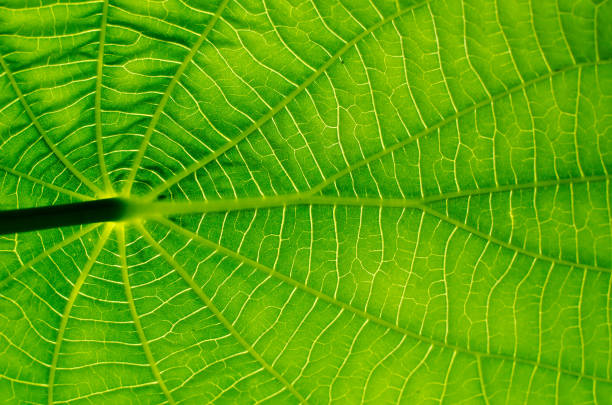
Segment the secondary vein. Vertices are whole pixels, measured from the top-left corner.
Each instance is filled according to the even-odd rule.
[[[71,310],[83,284],[88,276],[90,271],[98,257],[112,229],[112,225],[107,225],[104,230],[98,242],[76,281],[72,289],[63,313],[58,330],[58,333],[51,363],[51,367],[49,371],[48,390],[48,404],[53,405],[54,384],[61,347],[69,318]]]
[[[544,363],[510,355],[476,351],[433,339],[411,331],[398,325],[341,301],[281,273],[277,270],[262,264],[226,247],[205,238],[178,225],[171,221],[164,218],[157,218],[156,221],[192,240],[202,245],[210,248],[224,255],[238,260],[309,294],[373,322],[377,324],[431,345],[475,356],[481,356],[531,365],[535,367],[554,371],[583,378],[606,382],[612,382],[610,379],[574,371]]]
[[[431,0],[422,1],[403,10],[398,11],[368,28],[348,42],[314,72],[298,87],[293,90],[282,100],[265,114],[252,124],[234,139],[228,142],[211,154],[195,162],[180,172],[174,175],[148,193],[146,197],[152,199],[160,193],[201,168],[235,146],[252,133],[258,130],[263,124],[269,120],[285,107],[320,76],[335,62],[345,53],[361,40],[387,23],[416,8],[429,2]]]
[[[60,242],[53,246],[44,250],[43,252],[27,262],[0,281],[0,290],[12,280],[18,278],[23,272],[32,267],[32,266],[48,257],[55,252],[62,249],[90,232],[101,225],[99,224],[94,224],[88,226],[64,239]]]
[[[144,352],[151,369],[153,376],[160,387],[169,404],[174,405],[176,403],[162,378],[152,353],[147,339],[141,324],[132,293],[127,268],[127,259],[125,239],[125,231],[123,226],[115,227],[117,239],[122,276],[126,298],[134,325],[142,346]]]
[[[199,297],[206,306],[215,316],[218,320],[261,366],[272,375],[301,403],[306,403],[305,398],[277,371],[247,342],[231,323],[213,303],[191,276],[187,272],[162,246],[158,244],[142,225],[137,224],[137,227],[145,239],[174,269],[179,275]]]
[[[52,152],[68,170],[96,194],[100,195],[104,194],[102,190],[80,172],[57,147],[51,139],[34,114],[25,98],[12,73],[5,61],[2,55],[0,55],[0,63],[6,74],[12,87],[20,101],[25,111],[32,123]]]
[[[137,173],[153,133],[169,98],[178,81],[210,32],[230,0],[223,0],[217,9],[215,13],[198,39],[175,73],[167,87],[158,105],[146,130],[142,141],[132,165],[126,182],[123,189],[123,195],[129,195]]]
[[[0,169],[18,178],[22,178],[48,188],[81,200],[90,200],[94,198],[89,196],[88,196],[53,184],[37,178],[31,175],[21,172],[3,164],[0,164]]]
[[[98,50],[97,63],[96,86],[94,112],[95,110],[95,123],[96,135],[97,151],[101,174],[104,182],[106,193],[112,193],[113,189],[106,166],[104,155],[104,150],[102,136],[101,109],[101,95],[102,89],[103,67],[104,48],[106,36],[106,31],[108,11],[108,0],[104,0],[103,4],[101,25],[100,32],[100,41]]]

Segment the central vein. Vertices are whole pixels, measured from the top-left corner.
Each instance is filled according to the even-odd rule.
[[[567,184],[575,184],[610,180],[609,174],[579,178],[557,179],[529,183],[508,185],[452,192],[424,197],[417,196],[410,198],[387,198],[349,197],[314,195],[310,192],[283,195],[209,200],[155,201],[137,197],[125,198],[110,198],[52,206],[0,211],[0,234],[7,234],[76,225],[104,222],[115,222],[158,217],[167,217],[188,214],[196,214],[307,205],[350,206],[424,209],[430,203],[438,201],[486,194],[552,187],[557,187]]]
[[[147,201],[137,199],[113,198],[95,200],[68,204],[3,211],[0,211],[0,234],[8,234],[68,226],[104,222],[115,222],[156,217],[162,216],[166,217],[175,215],[279,207],[301,205],[350,205],[373,206],[419,207],[419,202],[410,200],[391,200],[298,195],[252,198],[173,202]]]

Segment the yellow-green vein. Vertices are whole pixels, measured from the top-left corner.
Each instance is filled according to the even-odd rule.
[[[68,170],[96,194],[103,194],[102,190],[80,172],[56,146],[48,135],[45,129],[41,125],[31,109],[4,59],[2,55],[0,55],[0,64],[4,70],[11,85],[32,123],[39,133],[50,149]]]
[[[212,16],[206,27],[181,64],[172,78],[160,100],[146,130],[142,141],[135,157],[122,193],[124,195],[129,195],[138,170],[140,166],[149,142],[169,98],[176,84],[210,32],[230,0],[223,0],[217,9],[213,17]]]
[[[522,254],[553,263],[570,267],[574,267],[601,272],[606,273],[612,273],[612,269],[601,267],[594,265],[584,264],[573,262],[559,258],[548,256],[538,252],[533,252],[524,248],[511,244],[479,230],[426,206],[417,207],[426,213],[435,217],[442,221],[450,224],[469,233],[473,234],[483,239],[491,242],[497,245]]]
[[[206,306],[224,326],[230,333],[249,353],[262,367],[272,375],[292,394],[302,403],[306,403],[304,397],[253,348],[240,334],[229,321],[213,303],[199,286],[195,282],[187,272],[162,246],[157,243],[144,227],[140,224],[135,224],[145,239],[175,270],[198,296]]]
[[[595,265],[583,264],[545,255],[539,252],[534,252],[501,240],[430,208],[425,204],[444,199],[441,195],[423,199],[391,199],[356,197],[310,196],[306,193],[298,194],[269,197],[177,202],[134,202],[132,209],[135,217],[148,218],[186,214],[233,211],[241,210],[275,208],[302,205],[306,206],[313,205],[401,208],[419,209],[441,220],[505,248],[539,259],[562,265],[610,273],[612,269],[605,268]],[[549,187],[561,184],[569,184],[593,181],[609,181],[610,176],[595,176],[587,178],[554,180],[522,185],[507,185],[498,191],[506,191],[531,187]],[[455,192],[448,198],[457,198],[472,195],[468,192]],[[493,192],[498,190],[493,189],[487,192]]]
[[[167,216],[185,214],[214,212],[269,208],[298,205],[328,205],[367,206],[397,208],[418,208],[423,204],[427,204],[438,201],[502,192],[553,187],[561,185],[606,181],[612,180],[612,175],[604,175],[600,176],[589,176],[581,178],[570,178],[515,184],[472,190],[464,190],[425,197],[407,198],[389,198],[351,197],[311,195],[307,193],[301,193],[259,197],[232,199],[222,199],[163,202],[148,202],[137,199],[133,200],[134,216],[145,217],[162,215]]]
[[[120,260],[121,272],[124,285],[125,293],[131,315],[144,352],[151,369],[153,376],[160,387],[169,404],[173,405],[176,403],[171,395],[162,378],[152,354],[138,315],[135,304],[130,285],[127,267],[127,260],[125,240],[125,233],[123,225],[117,225],[115,229],[117,234],[118,252]]]
[[[5,380],[10,382],[11,383],[21,384],[29,386],[39,387],[43,387],[46,388],[47,384],[31,382],[32,381],[27,381],[9,377],[5,375],[0,375],[0,380],[4,379]]]
[[[53,393],[56,370],[62,344],[66,328],[69,318],[71,310],[83,284],[101,251],[112,229],[112,225],[106,225],[104,230],[98,242],[94,248],[88,260],[84,266],[72,289],[66,304],[59,326],[50,369],[48,383],[48,404],[53,405]]]
[[[4,171],[17,177],[22,178],[48,188],[56,191],[76,198],[82,200],[91,200],[94,198],[71,190],[69,190],[64,188],[47,182],[25,173],[18,171],[3,164],[0,164],[0,170]]]
[[[525,89],[536,84],[549,80],[553,77],[573,70],[588,66],[594,66],[611,63],[586,62],[581,64],[571,65],[559,70],[549,72],[531,80],[527,81],[479,102],[457,113],[451,115],[445,119],[406,139],[388,146],[364,159],[349,166],[341,170],[330,176],[317,186],[311,188],[307,193],[314,194],[320,191],[340,178],[352,172],[357,169],[366,165],[406,146],[417,140],[435,133],[444,126],[495,102],[514,93]]]
[[[104,0],[103,5],[98,54],[97,59],[96,85],[95,98],[95,104],[94,108],[95,114],[95,123],[97,151],[100,169],[104,184],[106,193],[112,193],[113,189],[108,173],[105,161],[102,134],[101,109],[101,99],[103,72],[104,44],[105,45],[106,32],[108,9],[108,0]]]
[[[486,390],[482,368],[482,360],[480,355],[477,355],[476,358],[477,368],[479,379],[479,381],[483,397],[484,400],[486,405],[489,405],[489,401]]]
[[[102,224],[92,224],[75,233],[64,239],[60,242],[53,246],[44,250],[45,251],[24,264],[5,278],[0,281],[0,290],[10,281],[18,277],[23,272],[42,260],[48,257],[55,252],[65,247],[75,241],[81,238],[85,235]]]
[[[228,142],[211,154],[195,162],[180,172],[174,175],[161,184],[154,188],[144,198],[153,199],[162,192],[207,164],[235,146],[249,135],[257,130],[286,106],[319,77],[335,62],[345,53],[361,40],[384,25],[406,13],[430,1],[426,0],[418,3],[406,9],[398,11],[373,25],[349,41],[314,72],[299,86],[292,91],[281,101],[265,114],[258,119],[234,139]]]
[[[237,137],[224,145],[213,153],[195,162],[180,172],[175,174],[151,190],[144,198],[151,200],[167,189],[198,170],[232,148],[274,116],[315,80],[348,50],[362,39],[385,24],[420,6],[428,3],[428,1],[423,1],[403,10],[399,11],[374,25],[348,42],[324,64],[288,95],[282,101],[252,124]],[[325,181],[309,190],[312,195],[319,191],[339,178],[365,165],[407,145],[412,142],[433,133],[445,125],[480,108],[532,85],[546,80],[556,75],[581,67],[602,64],[601,62],[586,62],[580,64],[572,65],[556,71],[550,72],[529,81],[525,81],[494,96],[485,99],[469,107],[450,116],[436,124],[404,140],[387,147],[376,153],[344,169],[329,177]]]
[[[457,346],[425,336],[418,334],[370,313],[347,304],[293,279],[273,269],[230,249],[202,237],[184,228],[165,218],[158,218],[154,220],[160,223],[190,239],[202,245],[210,248],[226,256],[237,260],[264,272],[298,289],[322,300],[380,325],[417,340],[436,346],[475,356],[479,355],[504,361],[516,362],[530,365],[538,368],[550,370],[578,377],[607,382],[612,382],[612,379],[597,376],[578,372],[552,365],[515,356],[503,354],[482,352]]]

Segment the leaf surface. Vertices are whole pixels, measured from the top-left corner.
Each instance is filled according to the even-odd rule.
[[[54,1],[5,0],[0,8],[0,204],[4,210],[55,205],[121,196],[140,205],[129,221],[66,227],[0,236],[0,401],[7,403],[344,403],[591,403],[606,404],[612,397],[612,24],[612,2],[584,0],[493,1],[489,0],[367,1],[282,0]]]

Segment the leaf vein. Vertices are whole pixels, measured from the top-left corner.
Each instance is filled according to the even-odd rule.
[[[141,224],[137,224],[136,226],[144,238],[174,269],[200,298],[204,304],[215,316],[219,321],[256,361],[281,383],[286,389],[302,403],[306,403],[304,397],[251,346],[240,334],[198,285],[195,281],[187,272],[162,246],[158,244],[148,232]]]
[[[379,317],[329,296],[320,291],[306,285],[237,252],[194,233],[171,221],[164,218],[156,218],[155,220],[169,228],[176,231],[184,236],[227,256],[233,258],[262,271],[315,297],[364,318],[377,324],[431,345],[475,356],[483,356],[500,360],[528,364],[535,367],[555,371],[580,378],[586,378],[606,382],[612,382],[609,378],[574,371],[562,367],[527,359],[514,355],[482,352],[457,346],[418,334]]]

